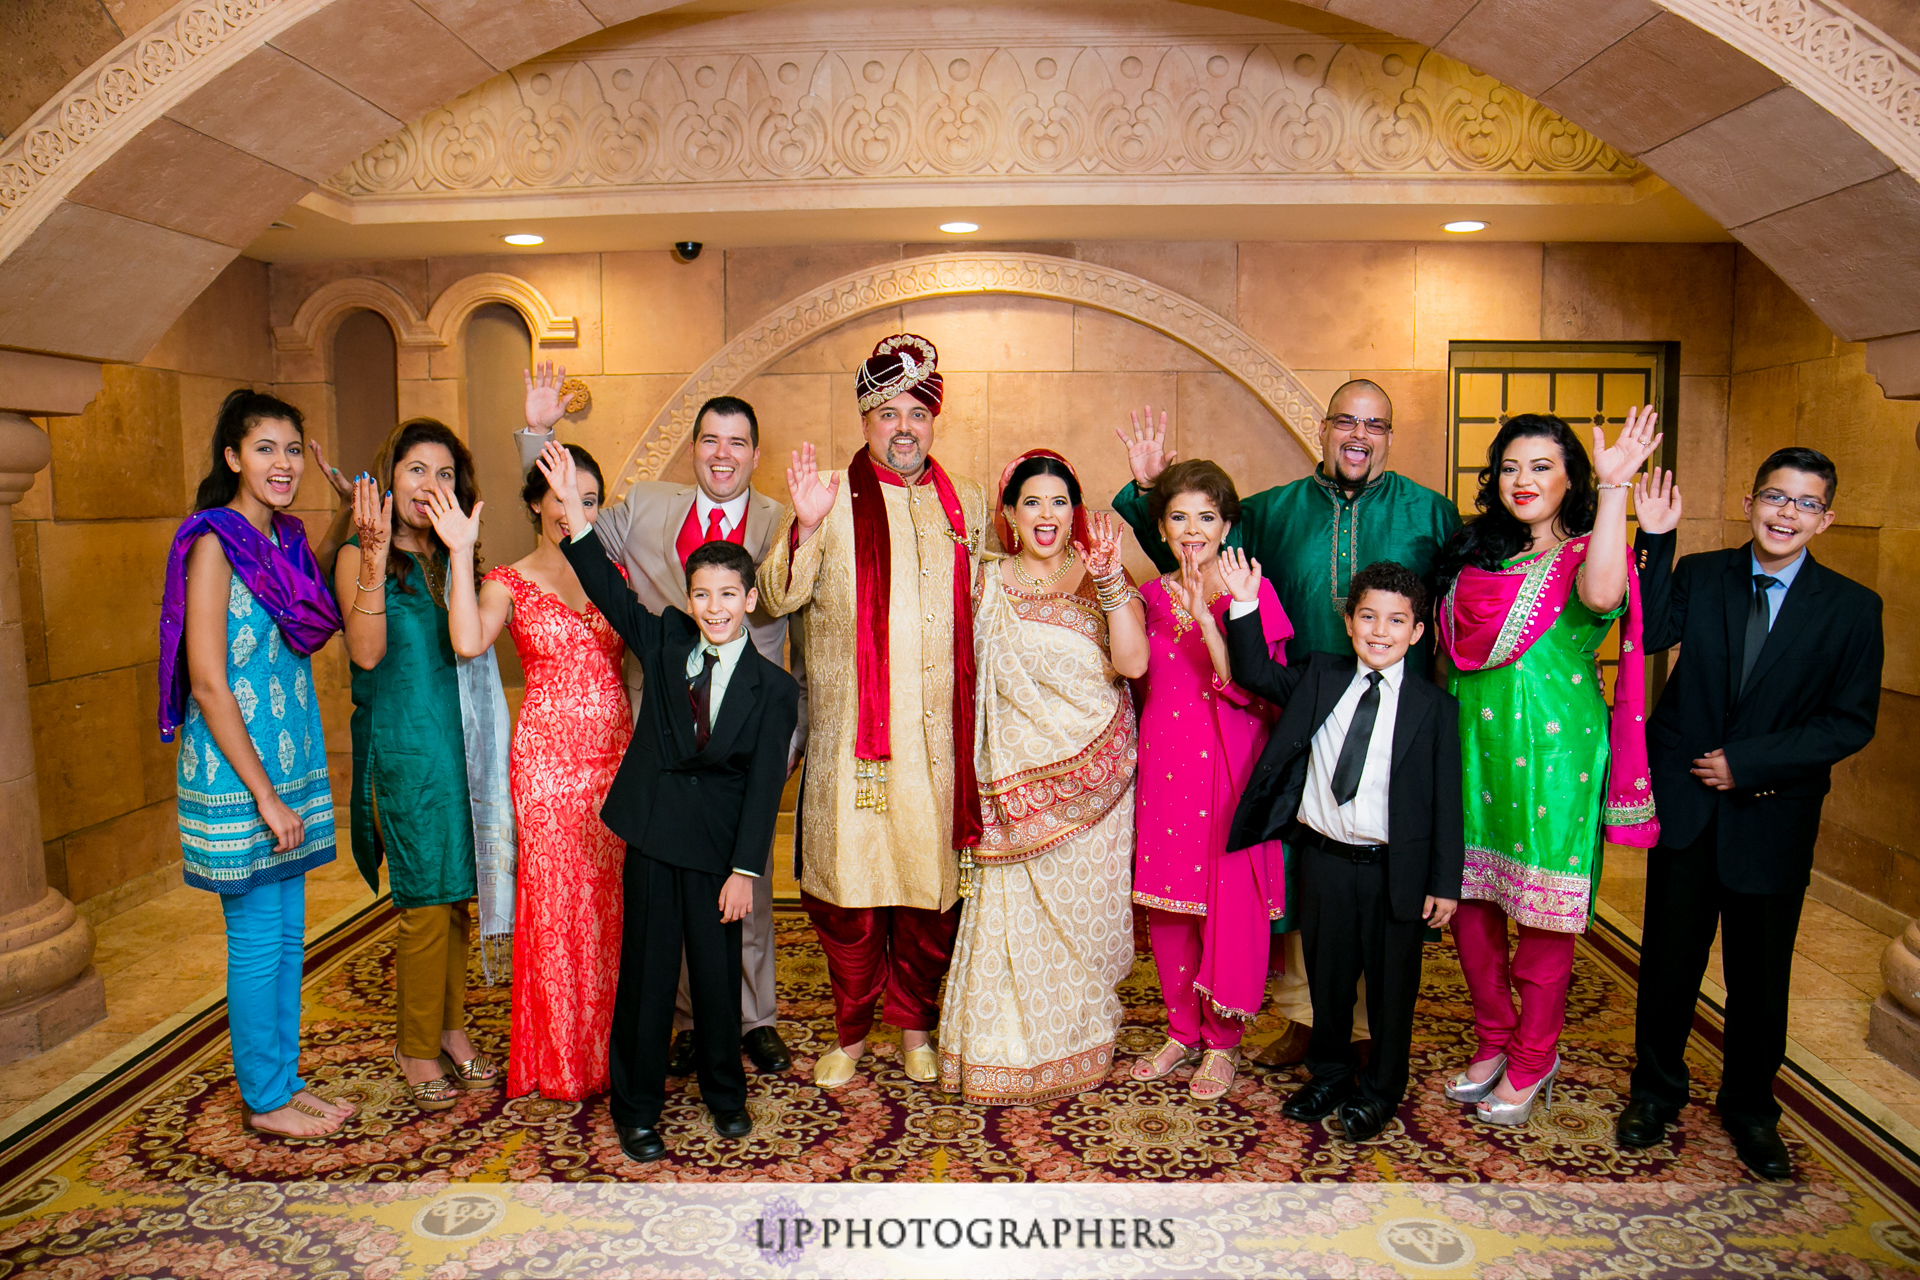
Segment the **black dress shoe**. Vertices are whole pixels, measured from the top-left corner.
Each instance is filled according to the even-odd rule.
[[[1731,1122],[1723,1120],[1723,1125],[1733,1142],[1737,1153],[1743,1164],[1758,1177],[1770,1180],[1788,1180],[1793,1174],[1791,1158],[1773,1123],[1759,1122]]]
[[[1645,1097],[1632,1097],[1616,1120],[1616,1141],[1621,1147],[1637,1150],[1653,1147],[1663,1142],[1669,1129],[1677,1117],[1675,1112],[1663,1105]]]
[[[714,1127],[717,1134],[722,1137],[732,1139],[743,1138],[750,1134],[753,1128],[751,1117],[745,1108],[731,1110],[716,1110],[711,1113]]]
[[[1335,1082],[1312,1080],[1294,1092],[1281,1108],[1283,1117],[1300,1122],[1317,1122],[1334,1113],[1339,1106],[1353,1094],[1354,1086],[1352,1078],[1347,1077]]]
[[[656,1128],[616,1125],[616,1131],[621,1148],[628,1158],[637,1162],[645,1163],[657,1161],[666,1157],[668,1149]]]
[[[773,1026],[761,1026],[746,1032],[742,1040],[743,1047],[759,1072],[766,1073],[784,1073],[791,1069],[792,1062],[787,1048]]]
[[[1357,1096],[1350,1098],[1339,1106],[1338,1115],[1346,1140],[1353,1142],[1364,1142],[1378,1135],[1393,1117],[1393,1111],[1375,1099]]]
[[[694,1032],[690,1030],[681,1030],[674,1034],[670,1047],[666,1070],[668,1077],[684,1077],[689,1075],[695,1070],[695,1051]]]

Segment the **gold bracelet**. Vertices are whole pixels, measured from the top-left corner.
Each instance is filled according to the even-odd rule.
[[[356,604],[353,607],[354,611],[371,616],[384,616],[386,612],[384,608],[380,610],[367,610]]]
[[[1630,489],[1632,486],[1632,482],[1618,482],[1616,483],[1602,483],[1596,485],[1596,490],[1599,491],[1619,489]]]
[[[385,584],[384,580],[371,586],[362,584],[361,585],[356,578],[356,586],[359,592],[371,592],[377,590],[383,589]]]

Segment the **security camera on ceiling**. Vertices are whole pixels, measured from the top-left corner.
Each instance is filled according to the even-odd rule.
[[[700,242],[694,241],[676,242],[671,249],[671,253],[674,259],[681,263],[691,263],[700,256],[704,245]]]

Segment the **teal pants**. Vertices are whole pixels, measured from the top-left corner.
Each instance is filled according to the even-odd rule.
[[[298,1073],[300,1002],[305,922],[304,875],[299,875],[222,897],[228,948],[227,1000],[235,1072],[244,1104],[256,1114],[284,1108],[303,1086]]]

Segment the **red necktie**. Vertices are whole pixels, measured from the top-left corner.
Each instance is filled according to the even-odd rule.
[[[725,540],[725,533],[723,527],[724,514],[722,509],[716,506],[711,510],[706,535],[706,541],[716,541]]]

